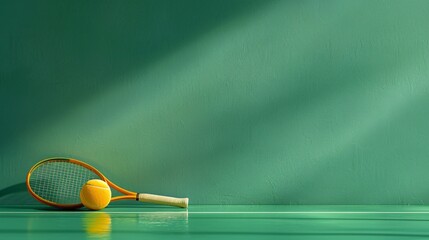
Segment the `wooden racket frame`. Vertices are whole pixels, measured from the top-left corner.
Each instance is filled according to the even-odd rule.
[[[46,162],[56,162],[54,161],[63,162],[68,162],[82,166],[88,169],[98,176],[110,186],[119,192],[126,195],[112,197],[110,201],[122,200],[126,199],[133,200],[138,200],[138,194],[140,193],[130,191],[120,187],[115,184],[108,179],[98,170],[94,167],[84,162],[72,158],[56,157],[53,158],[49,158],[42,160],[37,163],[31,168],[27,174],[26,179],[26,185],[29,192],[35,199],[42,203],[47,204],[47,205],[64,209],[74,209],[83,207],[83,203],[75,204],[59,204],[42,198],[35,193],[31,188],[29,182],[32,172],[38,168],[41,165]]]

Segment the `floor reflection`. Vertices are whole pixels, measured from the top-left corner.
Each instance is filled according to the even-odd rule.
[[[110,239],[112,234],[112,233],[149,234],[162,232],[167,234],[170,233],[179,234],[188,232],[188,211],[184,212],[152,212],[130,213],[110,212],[112,213],[102,212],[89,212],[84,214],[83,219],[83,228],[88,238],[105,239]]]
[[[88,237],[92,238],[103,239],[110,239],[110,234],[112,227],[112,222],[110,214],[106,212],[90,212],[92,213],[87,213],[84,215],[83,222],[83,226]]]
[[[188,231],[188,211],[184,212],[172,212],[166,213],[168,212],[150,213],[138,213],[138,224],[143,226],[146,230],[153,230],[170,229],[170,231],[179,232],[183,232]]]

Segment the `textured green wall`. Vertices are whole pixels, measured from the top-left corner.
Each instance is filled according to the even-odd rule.
[[[0,2],[0,204],[33,203],[23,185],[26,172],[38,160],[52,156],[74,157],[92,163],[115,182],[132,190],[178,196],[189,196],[193,204],[421,204],[429,202],[429,80],[429,1],[355,1],[230,1],[171,0],[133,1],[9,1]]]

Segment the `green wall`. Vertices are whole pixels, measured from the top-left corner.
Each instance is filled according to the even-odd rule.
[[[34,202],[25,191],[24,181],[27,170],[37,161],[50,156],[66,156],[83,160],[97,167],[116,183],[132,190],[177,196],[189,196],[193,204],[426,204],[429,200],[429,90],[429,0],[373,1],[340,0],[336,1],[210,1],[191,0],[95,1],[7,1],[0,2],[0,204],[25,204]]]

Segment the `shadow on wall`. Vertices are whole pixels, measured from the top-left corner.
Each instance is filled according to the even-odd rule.
[[[79,1],[67,2],[49,1],[39,2],[15,1],[1,2],[0,19],[6,25],[1,29],[0,49],[4,57],[0,61],[1,78],[0,87],[0,106],[2,118],[0,120],[1,146],[36,128],[42,128],[47,124],[44,120],[67,113],[75,106],[86,102],[99,93],[109,89],[113,84],[126,81],[122,76],[134,71],[144,69],[196,38],[200,35],[242,13],[256,10],[260,6],[271,2],[254,0],[238,1],[161,0],[119,2]]]
[[[25,204],[32,204],[37,202],[36,200],[32,198],[28,192],[25,182],[20,182],[22,183],[15,184],[0,190],[0,202],[4,201],[18,205]]]

